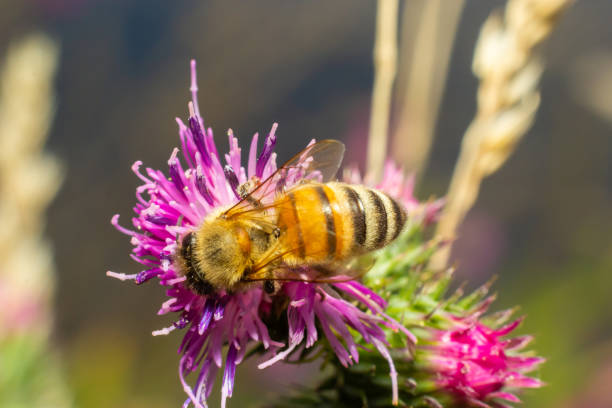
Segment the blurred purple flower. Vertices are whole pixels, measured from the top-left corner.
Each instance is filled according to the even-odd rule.
[[[532,341],[532,336],[523,336],[507,339],[502,339],[514,330],[523,319],[518,319],[499,328],[491,328],[478,320],[479,313],[465,318],[451,317],[451,327],[446,330],[435,330],[431,344],[420,347],[426,351],[425,358],[426,364],[433,374],[436,385],[449,393],[462,405],[480,407],[509,407],[500,401],[521,402],[513,392],[522,388],[538,388],[543,385],[540,380],[524,375],[538,367],[545,359],[529,356],[520,351]],[[486,301],[484,308],[489,305]]]
[[[468,280],[478,282],[487,281],[491,276],[491,272],[499,268],[499,264],[507,249],[507,227],[496,217],[479,209],[473,209],[460,226],[457,235],[462,239],[457,239],[453,246],[449,264],[457,264],[456,280]]]
[[[178,239],[198,226],[213,209],[235,203],[239,199],[235,188],[255,176],[263,180],[276,170],[276,156],[274,152],[276,123],[265,140],[263,151],[257,156],[258,134],[253,137],[249,153],[247,168],[241,167],[241,150],[232,132],[228,132],[230,151],[224,156],[226,165],[222,164],[210,128],[205,128],[198,109],[195,64],[192,60],[192,71],[190,115],[187,126],[177,118],[185,168],[178,159],[178,149],[174,150],[168,162],[170,179],[161,171],[147,168],[144,175],[140,170],[141,162],[136,162],[132,169],[144,183],[135,190],[138,201],[134,209],[136,216],[131,219],[135,230],[125,229],[118,224],[118,214],[112,218],[112,224],[120,231],[130,236],[133,245],[132,258],[148,268],[133,276],[107,271],[109,276],[123,280],[130,279],[140,284],[155,277],[168,288],[166,292],[170,299],[162,304],[159,314],[175,312],[181,316],[172,326],[152,333],[156,335],[167,334],[176,329],[186,329],[180,349],[179,378],[188,397],[183,406],[204,407],[213,387],[218,369],[225,363],[222,385],[222,407],[233,392],[236,365],[240,363],[248,350],[260,345],[270,353],[269,359],[258,366],[263,368],[286,358],[296,349],[313,347],[319,338],[318,325],[342,365],[348,366],[359,361],[358,347],[353,337],[356,333],[388,360],[393,384],[393,400],[397,402],[397,384],[395,368],[387,350],[384,327],[403,332],[410,344],[416,341],[412,334],[384,313],[385,301],[375,293],[356,281],[345,280],[324,284],[300,282],[283,283],[280,295],[269,296],[259,286],[237,293],[218,293],[208,296],[198,295],[189,289],[173,261]],[[287,298],[288,345],[271,339],[270,322],[277,311],[279,296]],[[192,371],[200,371],[194,387],[186,382],[185,376]],[[225,358],[222,351],[227,344]]]

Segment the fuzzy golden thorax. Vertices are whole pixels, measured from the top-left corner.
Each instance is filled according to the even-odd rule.
[[[208,216],[199,228],[183,237],[178,252],[178,263],[183,274],[187,279],[187,284],[198,293],[207,294],[224,290],[232,292],[247,285],[242,281],[246,273],[250,271],[258,258],[267,250],[269,243],[269,238],[267,234],[247,223],[236,220],[226,219],[216,212]]]

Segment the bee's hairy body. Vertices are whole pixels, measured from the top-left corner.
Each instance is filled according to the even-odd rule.
[[[399,235],[404,225],[406,218],[403,208],[396,200],[377,190],[358,185],[353,185],[337,182],[323,184],[310,183],[301,185],[287,193],[288,198],[291,205],[279,206],[278,227],[285,232],[281,237],[282,246],[286,248],[300,248],[291,254],[284,260],[293,264],[321,264],[342,262],[359,255],[384,247]]]
[[[276,271],[297,266],[314,266],[333,271],[335,266],[344,264],[353,257],[384,247],[396,238],[402,230],[406,220],[406,214],[401,204],[382,192],[362,186],[337,182],[321,183],[305,182],[293,187],[286,193],[279,195],[264,216],[257,220],[241,217],[234,219],[225,219],[221,210],[209,215],[199,229],[183,237],[178,253],[178,262],[189,286],[199,294],[208,294],[224,290],[232,292],[251,285],[252,280],[263,281],[266,292],[274,292]],[[254,271],[258,278],[249,280]]]
[[[183,239],[177,257],[180,268],[183,274],[187,279],[187,284],[199,294],[209,294],[223,289],[234,290],[240,286],[242,277],[264,254],[270,246],[271,235],[256,225],[239,220],[227,220],[222,217],[222,210],[218,210],[206,217],[199,229],[186,235]]]

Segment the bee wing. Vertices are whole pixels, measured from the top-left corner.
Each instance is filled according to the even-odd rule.
[[[353,267],[350,268],[344,265],[327,266],[325,265],[311,265],[309,266],[294,268],[287,266],[275,271],[275,276],[270,280],[287,281],[296,281],[314,283],[337,283],[350,281],[362,278],[369,269],[364,269]]]
[[[278,252],[275,247],[269,251],[269,255],[262,258],[242,280],[248,282],[271,280],[280,281],[296,281],[316,283],[335,283],[353,280],[361,278],[373,265],[373,259],[361,260],[355,260],[349,264],[309,265],[302,265],[294,266],[281,263],[273,269],[271,276],[267,267],[288,255],[299,252],[303,248],[297,247]]]
[[[359,279],[365,275],[370,268],[363,267],[332,266],[322,265],[311,265],[297,266],[281,265],[274,269],[272,276],[263,268],[268,265],[264,265],[260,268],[256,269],[242,280],[248,282],[264,281],[268,280],[284,282],[289,281],[315,283],[337,283],[350,281]],[[271,262],[279,258],[275,258],[270,261]]]
[[[226,219],[242,215],[247,212],[257,212],[272,208],[275,197],[286,190],[287,186],[292,185],[301,180],[306,180],[318,182],[327,182],[334,178],[342,161],[345,149],[344,144],[336,140],[322,140],[307,147],[288,161],[262,182],[237,203],[223,213]]]

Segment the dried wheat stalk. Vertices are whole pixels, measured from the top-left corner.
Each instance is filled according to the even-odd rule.
[[[386,157],[390,108],[393,83],[396,75],[397,53],[398,0],[378,0],[374,55],[375,72],[370,121],[367,160],[367,173],[375,182],[380,179],[384,163]]]
[[[461,151],[448,192],[446,206],[437,229],[437,236],[442,239],[452,239],[458,226],[476,200],[482,179],[496,171],[507,159],[532,124],[540,99],[538,84],[542,69],[535,47],[542,43],[552,31],[562,11],[570,4],[571,0],[508,0],[504,14],[494,13],[484,23],[477,43],[473,63],[473,71],[480,80],[478,92],[478,109],[475,117],[464,135]],[[451,246],[447,245],[443,251],[439,251],[429,265],[438,271],[446,266],[450,252]]]
[[[24,330],[35,330],[44,338],[49,328],[51,319],[48,315],[48,306],[54,282],[51,251],[41,237],[45,221],[43,213],[59,187],[61,179],[60,167],[55,159],[42,152],[54,110],[52,84],[57,64],[58,52],[56,44],[44,35],[37,34],[27,37],[9,48],[1,75],[0,112],[0,226],[0,281],[5,301],[12,299],[17,303],[19,298],[38,304],[40,313],[36,322]]]
[[[10,45],[0,75],[0,226],[0,303],[2,310],[0,317],[0,353],[3,359],[19,361],[19,366],[0,377],[0,405],[13,404],[34,407],[70,407],[70,398],[54,350],[47,344],[53,320],[52,301],[55,279],[52,252],[43,235],[46,208],[57,192],[62,179],[61,167],[58,161],[44,152],[44,147],[54,112],[53,80],[58,61],[58,48],[56,43],[43,34],[33,34]],[[21,372],[32,372],[25,378],[19,377]],[[17,348],[24,355],[14,355]]]

